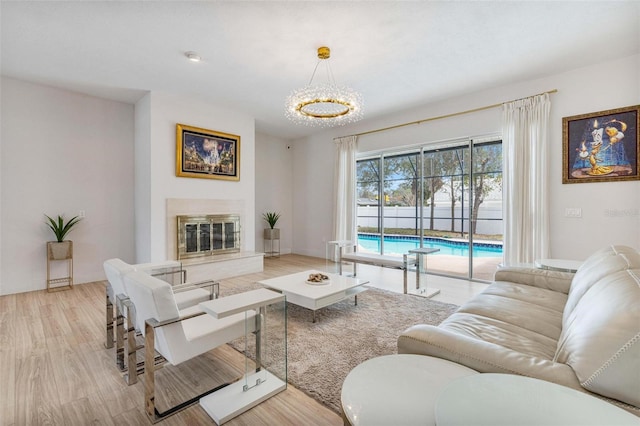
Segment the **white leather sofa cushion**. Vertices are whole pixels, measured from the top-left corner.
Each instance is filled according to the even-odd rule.
[[[604,277],[618,271],[629,269],[636,269],[640,268],[640,253],[636,250],[632,248],[624,246],[610,246],[596,252],[587,259],[581,266],[576,273],[571,284],[570,295],[567,301],[563,317],[563,322],[566,326],[567,319],[584,294],[588,291],[590,287]]]
[[[497,282],[483,291],[481,300],[474,301],[461,307],[460,311],[464,311],[475,306],[478,312],[488,317],[495,317],[511,324],[517,325],[557,341],[561,333],[563,309],[567,299],[566,294],[535,287],[515,283]],[[533,315],[528,315],[527,312],[533,312]],[[484,304],[488,305],[490,312]]]
[[[561,332],[562,304],[566,299],[566,295],[536,287],[503,282],[497,282],[464,305],[454,314],[444,321],[439,327],[453,332],[500,345],[506,348],[531,356],[551,360],[555,354],[557,346],[557,340]],[[544,305],[544,301],[549,301],[549,306]]]
[[[575,372],[582,386],[590,391],[640,407],[640,269],[627,269],[602,278],[595,283],[586,291],[568,317],[559,342],[555,361],[570,365]]]
[[[443,330],[496,344],[513,351],[533,357],[550,360],[554,354],[557,341],[515,324],[484,316],[466,313],[456,313],[440,325]]]

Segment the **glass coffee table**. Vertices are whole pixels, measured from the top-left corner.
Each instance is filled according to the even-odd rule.
[[[357,294],[367,290],[363,285],[368,283],[369,281],[361,279],[323,272],[315,270],[301,272],[265,280],[257,282],[266,287],[280,292],[286,296],[286,301],[293,304],[309,309],[313,312],[313,322],[315,322],[315,311],[341,301],[351,296],[355,296],[355,303],[357,306]],[[310,275],[319,273],[328,276],[330,279],[324,282],[313,283],[307,282]]]

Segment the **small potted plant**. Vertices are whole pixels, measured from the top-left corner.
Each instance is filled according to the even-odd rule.
[[[275,226],[280,217],[280,214],[276,212],[267,212],[263,214],[263,219],[268,223],[270,228],[266,228],[264,231],[264,239],[272,240],[280,238],[279,231],[281,231],[277,228]]]
[[[65,223],[63,215],[58,215],[56,220],[52,218],[45,214],[48,220],[47,225],[53,232],[57,240],[48,242],[50,260],[62,260],[70,258],[72,256],[71,247],[71,241],[65,239],[65,237],[81,219],[80,217],[76,216]]]

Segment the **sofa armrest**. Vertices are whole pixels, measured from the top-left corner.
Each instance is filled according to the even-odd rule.
[[[421,324],[413,326],[406,330],[398,337],[398,354],[418,354],[437,357],[457,363],[483,373],[493,373],[514,374],[541,379],[584,391],[571,367],[567,365],[517,352],[496,344],[458,334],[439,327],[428,325]]]
[[[532,286],[568,294],[574,275],[574,273],[523,267],[501,267],[495,272],[494,281],[503,281]]]

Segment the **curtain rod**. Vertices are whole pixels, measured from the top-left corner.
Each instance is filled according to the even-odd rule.
[[[476,108],[459,112],[442,115],[396,125],[387,127],[349,135],[347,136],[361,136],[385,131],[407,126],[417,124],[421,124],[426,122],[433,121],[440,119],[453,117],[495,108],[501,106],[505,103],[526,99],[530,97],[541,95],[546,93],[550,94],[557,93],[558,89],[554,89],[548,91],[526,97],[503,102]]]

